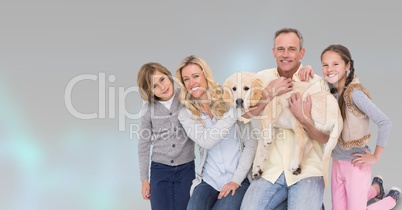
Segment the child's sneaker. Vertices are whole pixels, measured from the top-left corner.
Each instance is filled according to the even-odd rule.
[[[380,191],[380,192],[375,198],[380,200],[384,198],[385,194],[384,188],[383,185],[383,180],[382,176],[378,175],[374,177],[372,181],[372,186],[375,183],[379,185]]]
[[[396,203],[398,202],[400,196],[401,190],[400,188],[396,187],[392,187],[387,196],[390,196],[395,199]]]

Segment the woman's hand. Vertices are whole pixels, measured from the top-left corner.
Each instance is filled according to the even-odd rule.
[[[233,197],[235,193],[235,192],[239,187],[240,186],[236,183],[234,182],[230,182],[226,184],[225,184],[221,190],[218,196],[218,199],[221,199],[225,197],[230,194],[230,191]]]
[[[148,180],[143,180],[142,183],[142,190],[141,192],[144,200],[150,200],[150,182],[149,184]]]

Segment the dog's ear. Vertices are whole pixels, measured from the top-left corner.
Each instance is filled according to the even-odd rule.
[[[231,83],[228,78],[222,86],[223,88],[223,93],[222,98],[225,103],[229,104],[229,105],[233,103],[233,98],[232,93],[230,88],[231,84]]]
[[[262,88],[263,83],[261,79],[257,78],[252,82],[252,84],[250,102],[250,106],[255,106],[261,98],[263,93],[263,86]]]

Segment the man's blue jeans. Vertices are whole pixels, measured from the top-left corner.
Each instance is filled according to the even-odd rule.
[[[320,210],[322,206],[324,190],[325,187],[323,177],[311,177],[303,179],[291,186],[287,186],[284,174],[283,172],[274,185],[263,178],[253,180],[244,197],[241,207],[242,210],[280,210],[284,209],[295,210]]]
[[[210,209],[217,210],[236,210],[240,209],[241,202],[246,191],[250,184],[247,178],[241,183],[241,185],[236,191],[234,196],[230,193],[229,195],[221,199],[217,198],[220,192],[216,190],[205,182],[203,181],[195,188],[187,206],[187,210],[212,210]]]

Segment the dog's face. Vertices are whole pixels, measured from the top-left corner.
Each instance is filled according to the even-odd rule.
[[[258,102],[262,95],[263,88],[262,85],[262,80],[258,79],[256,73],[248,72],[237,72],[229,77],[223,84],[224,90],[224,95],[223,97],[226,102],[230,104],[234,104],[238,108],[247,109],[252,106],[255,106]]]

